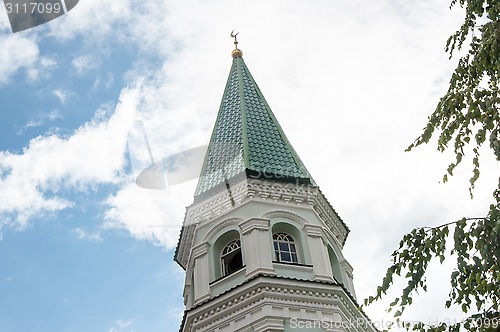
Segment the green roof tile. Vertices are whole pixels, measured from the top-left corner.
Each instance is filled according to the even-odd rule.
[[[218,114],[195,194],[195,197],[225,183],[230,179],[239,175],[261,176],[276,180],[291,181],[296,180],[316,186],[312,178],[288,141],[265,99],[241,57],[234,57],[231,69]]]

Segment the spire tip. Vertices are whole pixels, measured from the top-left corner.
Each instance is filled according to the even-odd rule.
[[[234,38],[234,42],[235,48],[232,52],[232,56],[233,58],[242,57],[243,53],[239,48],[238,50],[238,45],[237,36],[239,33],[234,34],[234,30],[233,30],[230,35],[231,38]]]

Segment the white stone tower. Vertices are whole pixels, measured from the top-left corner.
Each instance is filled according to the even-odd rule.
[[[195,195],[194,203],[188,207],[174,258],[186,272],[184,294],[185,312],[180,331],[215,331],[376,331],[358,308],[353,283],[352,267],[343,256],[342,249],[349,230],[322,193],[290,144],[243,60],[241,51],[236,48],[233,52],[233,62]]]

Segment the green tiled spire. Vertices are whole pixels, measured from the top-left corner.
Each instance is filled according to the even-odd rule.
[[[235,50],[233,54],[233,62],[222,100],[209,146],[204,162],[195,196],[199,196],[221,186],[227,185],[228,181],[236,176],[258,177],[289,182],[298,182],[312,185],[316,185],[303,164],[288,141],[265,99],[244,62],[241,51]]]

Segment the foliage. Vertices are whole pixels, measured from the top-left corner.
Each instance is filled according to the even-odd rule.
[[[420,290],[426,291],[426,270],[430,261],[436,257],[441,262],[450,257],[457,257],[457,266],[451,274],[451,289],[444,307],[459,305],[468,318],[459,322],[444,322],[431,326],[422,323],[403,325],[408,329],[423,331],[457,331],[461,329],[485,331],[500,329],[500,317],[499,313],[500,293],[500,177],[498,187],[493,193],[494,203],[490,205],[488,214],[482,218],[466,218],[431,228],[427,227],[418,228],[405,235],[392,255],[392,263],[375,295],[365,300],[365,304],[369,304],[381,298],[392,285],[394,275],[403,276],[408,282],[401,295],[390,304],[388,311],[395,309],[394,316],[398,319],[407,307],[412,304],[412,297]],[[445,183],[468,151],[472,150],[472,160],[473,168],[469,191],[472,197],[475,182],[479,177],[479,150],[487,140],[496,160],[500,162],[500,119],[499,110],[500,100],[498,87],[500,68],[500,0],[452,0],[450,8],[458,4],[466,10],[465,19],[461,27],[448,39],[445,50],[451,57],[468,42],[467,53],[460,58],[450,81],[448,90],[438,103],[420,137],[408,147],[407,151],[430,141],[431,137],[438,136],[437,149],[444,152],[452,141],[455,160],[451,162],[443,179]],[[446,244],[447,239],[453,242],[448,252]],[[453,229],[453,239],[449,234]]]
[[[463,148],[470,143],[473,147],[473,175],[470,180],[471,188],[471,194],[474,184],[479,176],[479,149],[487,138],[496,158],[500,161],[500,125],[499,106],[500,100],[499,93],[500,51],[500,3],[495,0],[460,0],[460,6],[466,5],[466,14],[465,21],[459,30],[448,38],[445,50],[452,56],[455,50],[460,50],[467,38],[471,39],[468,53],[459,60],[457,67],[452,75],[447,93],[441,98],[434,112],[430,117],[422,135],[406,150],[410,151],[413,147],[429,142],[435,130],[440,131],[438,142],[438,151],[447,150],[449,142],[453,139],[453,148],[456,158],[449,166],[443,180],[447,181],[448,175],[452,175],[455,168],[462,160],[465,153]],[[452,7],[458,1],[452,0]],[[485,21],[479,25],[477,21]]]

